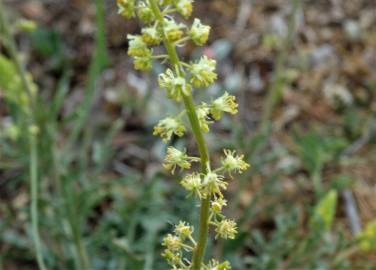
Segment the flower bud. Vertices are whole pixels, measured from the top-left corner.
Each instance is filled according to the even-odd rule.
[[[226,91],[222,96],[213,101],[213,102],[210,109],[211,114],[215,120],[219,120],[222,116],[222,113],[225,112],[232,114],[235,114],[239,111],[237,109],[238,105],[236,102],[235,96],[229,95]]]
[[[193,0],[177,0],[179,1],[175,1],[175,6],[179,13],[185,17],[186,18],[190,17],[192,13],[192,8],[193,10],[192,4]]]
[[[166,258],[167,262],[172,265],[176,265],[180,263],[181,259],[182,259],[181,252],[174,252],[169,249],[165,249],[163,253],[162,254],[163,257]]]
[[[134,16],[135,14],[135,0],[117,0],[118,12],[120,14],[125,17],[130,18]]]
[[[204,25],[202,24],[200,20],[196,18],[193,23],[190,30],[189,31],[189,35],[192,40],[196,45],[200,46],[204,45],[207,41],[209,36],[210,30],[210,26]]]
[[[183,34],[183,33],[182,29],[185,28],[185,25],[181,23],[177,23],[172,19],[166,19],[165,18],[163,27],[165,35],[168,41],[173,42],[177,41],[182,38]]]
[[[217,79],[217,75],[215,72],[216,62],[214,59],[210,59],[205,56],[204,56],[196,63],[191,64],[189,70],[191,74],[191,83],[192,83],[194,87],[198,88],[203,87],[207,87],[211,84]]]
[[[161,38],[156,27],[147,27],[142,29],[142,38],[145,43],[150,46],[152,46],[159,45],[162,39]]]
[[[152,68],[152,56],[150,52],[150,55],[142,57],[135,57],[134,60],[134,67],[136,70],[145,71],[150,71]]]
[[[141,36],[137,35],[128,35],[127,37],[129,41],[128,55],[134,57],[140,57],[151,56],[151,51],[146,44]]]
[[[222,198],[218,198],[211,202],[211,208],[214,213],[219,213],[221,212],[223,207],[227,205],[227,200],[226,200]]]
[[[146,24],[152,23],[155,19],[155,17],[150,7],[144,2],[139,2],[138,6],[136,11],[137,13],[138,18]]]
[[[163,239],[162,244],[164,246],[169,250],[173,251],[177,251],[181,249],[182,244],[182,240],[178,237],[171,234],[169,234]]]

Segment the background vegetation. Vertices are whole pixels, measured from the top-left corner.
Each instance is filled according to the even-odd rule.
[[[40,252],[47,269],[167,269],[161,255],[160,238],[181,218],[197,223],[197,202],[185,196],[183,189],[163,171],[160,164],[165,152],[165,145],[157,138],[152,136],[152,128],[162,116],[178,110],[164,96],[150,77],[133,71],[131,61],[126,54],[127,44],[126,33],[139,32],[139,25],[117,16],[115,1],[95,0],[29,1],[7,0],[1,10],[6,16],[8,26],[0,24],[0,269],[37,269],[36,244],[40,234]],[[317,1],[281,0],[260,1],[237,0],[196,1],[195,15],[213,27],[210,44],[203,52],[217,59],[220,81],[207,91],[216,95],[225,89],[238,97],[240,114],[234,119],[226,118],[212,128],[215,134],[207,140],[214,153],[224,147],[242,149],[252,166],[251,170],[232,182],[226,196],[229,200],[228,215],[237,220],[240,232],[236,240],[208,244],[214,255],[230,260],[234,269],[376,269],[376,222],[375,186],[376,166],[376,99],[376,3],[371,0]],[[187,138],[175,138],[173,145],[189,144],[194,150],[194,142]],[[195,57],[198,52],[187,47],[180,53],[185,57]],[[20,74],[24,63],[28,74],[24,82]],[[39,229],[31,220],[39,216]],[[158,66],[149,76],[155,76],[160,70]],[[25,85],[30,86],[31,94],[26,91]],[[16,51],[12,54],[13,40]]]

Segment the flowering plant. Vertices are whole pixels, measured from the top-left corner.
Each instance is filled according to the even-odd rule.
[[[162,244],[165,248],[163,254],[172,269],[191,270],[207,270],[211,269],[222,270],[230,269],[230,264],[226,261],[221,263],[213,259],[208,262],[204,262],[205,250],[210,226],[214,226],[215,238],[234,239],[237,232],[237,227],[234,220],[226,218],[222,213],[222,209],[227,203],[222,192],[228,185],[226,178],[233,178],[233,173],[241,173],[249,167],[241,155],[237,155],[235,151],[225,149],[219,168],[213,169],[210,161],[208,148],[204,136],[213,120],[220,120],[224,113],[236,114],[238,106],[234,97],[226,92],[220,97],[216,98],[211,104],[202,103],[195,105],[192,95],[194,88],[208,87],[217,79],[216,68],[216,61],[205,56],[195,61],[185,62],[180,60],[176,50],[176,46],[183,46],[189,41],[198,46],[203,46],[208,40],[210,27],[201,23],[199,19],[195,18],[191,26],[176,21],[172,15],[177,13],[187,20],[191,16],[193,0],[117,0],[119,14],[127,18],[137,17],[144,25],[139,35],[128,35],[129,42],[128,55],[134,58],[134,66],[135,70],[148,71],[152,69],[153,60],[169,61],[169,67],[157,77],[160,88],[165,89],[168,98],[184,104],[184,110],[176,116],[169,116],[161,121],[155,126],[153,134],[161,137],[166,144],[174,135],[182,137],[188,129],[184,121],[184,116],[188,118],[190,128],[196,141],[200,156],[194,157],[187,154],[186,150],[180,150],[169,145],[163,165],[164,168],[174,174],[177,168],[184,170],[191,169],[192,162],[199,162],[201,167],[200,172],[191,172],[186,174],[180,182],[183,188],[200,200],[200,218],[197,239],[194,238],[194,227],[182,221],[177,224],[173,232],[164,238]],[[154,55],[153,46],[163,45],[167,53],[163,55]]]

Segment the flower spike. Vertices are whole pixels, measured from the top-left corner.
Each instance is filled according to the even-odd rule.
[[[219,120],[224,113],[237,114],[238,106],[234,97],[226,92],[210,104],[201,101],[201,105],[196,105],[192,93],[194,89],[208,87],[217,80],[216,61],[204,55],[197,60],[184,62],[179,59],[177,47],[183,47],[189,40],[198,46],[203,46],[208,40],[211,28],[207,25],[202,24],[198,18],[194,18],[191,27],[175,20],[173,15],[178,13],[184,18],[189,18],[192,13],[193,0],[117,0],[120,14],[126,18],[137,16],[145,25],[139,35],[128,35],[129,42],[128,55],[134,59],[134,69],[147,71],[152,69],[153,61],[169,62],[169,67],[158,75],[158,87],[165,89],[168,98],[184,104],[184,111],[176,117],[167,117],[159,121],[153,129],[153,134],[161,137],[166,144],[175,135],[179,137],[183,136],[187,131],[182,120],[183,114],[189,121],[190,127],[197,144],[200,157],[192,157],[187,155],[186,150],[179,150],[171,146],[167,148],[163,164],[164,168],[173,174],[177,168],[184,170],[191,170],[193,162],[199,162],[201,168],[200,172],[192,170],[181,179],[180,184],[190,195],[195,195],[200,201],[200,219],[198,233],[199,237],[195,241],[193,233],[195,228],[182,220],[175,226],[173,232],[165,236],[162,242],[164,249],[162,255],[170,266],[170,270],[231,270],[230,264],[226,261],[220,263],[216,260],[205,261],[204,253],[207,239],[202,237],[208,234],[210,225],[214,227],[215,238],[234,239],[237,232],[236,222],[223,216],[222,210],[227,204],[222,192],[227,189],[228,184],[222,172],[232,177],[231,173],[243,173],[249,166],[244,160],[244,155],[237,155],[235,151],[224,150],[225,155],[221,160],[221,166],[213,171],[204,133],[209,132],[209,127],[213,120]],[[153,47],[163,45],[166,52],[153,55]]]

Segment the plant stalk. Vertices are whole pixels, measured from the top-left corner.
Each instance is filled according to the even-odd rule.
[[[269,89],[268,95],[265,101],[264,108],[259,128],[259,133],[263,134],[268,138],[271,131],[271,118],[276,105],[278,104],[282,96],[283,92],[283,88],[285,85],[284,73],[285,71],[285,64],[289,49],[292,47],[296,30],[296,15],[300,6],[300,0],[292,0],[292,9],[288,21],[288,28],[287,37],[283,41],[282,46],[276,60],[275,76]]]
[[[38,146],[36,134],[32,134],[29,129],[29,146],[30,148],[29,152],[30,162],[29,167],[30,187],[31,205],[30,203],[31,226],[31,233],[35,248],[35,253],[39,269],[46,270],[46,267],[43,260],[42,249],[42,245],[40,239],[38,214],[38,168]],[[28,122],[29,122],[29,127],[36,126],[36,103],[28,79],[27,81],[26,71],[18,57],[15,42],[10,31],[7,19],[5,18],[3,2],[0,0],[0,33],[2,36],[4,42],[4,46],[8,52],[11,59],[15,66],[24,90],[28,96],[30,111]]]
[[[201,173],[205,175],[209,171],[210,167],[209,153],[205,139],[200,127],[199,120],[197,115],[193,98],[191,94],[187,95],[183,95],[184,106],[196,141],[200,156]],[[201,200],[200,215],[199,228],[199,232],[197,244],[193,252],[192,263],[192,270],[200,270],[204,258],[208,235],[209,223],[209,216],[210,198],[205,198]],[[180,76],[184,76],[181,67],[180,61],[174,44],[168,41],[164,35],[163,40],[171,65],[178,68]],[[159,23],[163,26],[164,18],[155,0],[149,0],[150,5],[153,12]]]

